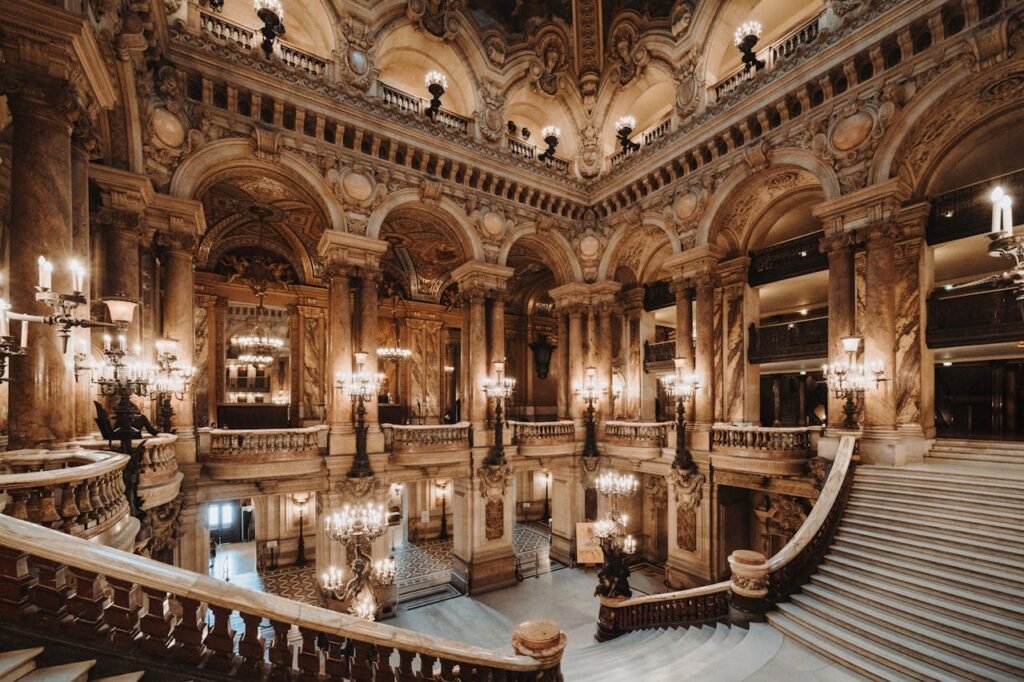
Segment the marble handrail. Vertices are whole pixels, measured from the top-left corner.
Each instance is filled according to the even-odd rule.
[[[202,448],[201,455],[208,458],[230,458],[284,455],[315,456],[319,454],[319,445],[320,433],[330,427],[324,426],[277,429],[210,429],[201,435],[209,435],[209,450]],[[205,437],[199,440],[205,444]]]
[[[196,666],[226,674],[238,665],[256,679],[269,671],[272,679],[290,679],[293,672],[315,680],[321,673],[329,679],[501,679],[520,682],[560,680],[561,649],[555,646],[531,656],[511,655],[361,619],[269,594],[256,592],[200,574],[72,538],[60,540],[49,530],[5,516],[0,521],[0,592],[11,597],[2,606],[27,627],[46,628],[50,616],[67,614],[85,641],[92,636],[96,646],[142,646],[150,656],[164,657],[168,664]],[[78,579],[77,594],[95,596],[87,600],[74,598],[75,591],[52,588],[55,574],[62,583],[65,566]],[[267,619],[274,631],[273,642],[265,642],[258,626]],[[288,640],[288,633],[297,626],[301,639],[296,656]],[[237,611],[245,631],[235,633],[231,617]],[[52,596],[33,606],[35,591]],[[137,608],[141,597],[148,608]],[[214,614],[208,626],[207,610]]]
[[[571,421],[537,422],[516,421],[510,421],[513,437],[512,443],[519,445],[535,445],[572,442],[575,440],[575,424]]]
[[[712,450],[762,451],[766,452],[811,454],[812,450],[812,434],[819,432],[821,427],[802,427],[786,428],[749,425],[736,425],[724,423],[715,423],[712,427]]]
[[[458,449],[467,449],[471,447],[471,422],[460,422],[452,425],[399,425],[395,424],[381,425],[385,430],[391,432],[391,443],[393,452],[400,453],[438,451]]]
[[[827,479],[815,505],[802,526],[788,543],[763,565],[770,589],[769,599],[776,601],[790,594],[807,580],[826,552],[843,513],[853,478],[853,458],[856,442],[856,436],[846,435],[842,438]],[[602,600],[598,620],[598,639],[607,639],[615,637],[629,630],[655,627],[691,625],[727,618],[729,594],[732,590],[731,582],[727,581],[692,589],[620,600]]]
[[[79,449],[54,451],[40,450],[18,450],[0,454],[0,490],[4,495],[1,511],[14,518],[83,537],[93,537],[125,518],[130,510],[126,496],[123,472],[129,461],[128,455]]]
[[[604,435],[606,441],[627,445],[650,447],[666,447],[669,428],[673,426],[674,422],[643,422],[621,421],[607,421],[604,426]]]

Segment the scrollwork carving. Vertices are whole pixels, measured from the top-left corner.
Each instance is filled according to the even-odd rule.
[[[423,30],[432,36],[446,40],[453,38],[458,31],[457,13],[462,4],[460,0],[409,0],[407,7],[407,15],[411,21],[418,24]]]

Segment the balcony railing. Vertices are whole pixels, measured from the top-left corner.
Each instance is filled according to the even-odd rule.
[[[721,423],[714,423],[712,433],[712,450],[717,451],[757,452],[771,454],[792,454],[807,455],[812,453],[812,434],[820,433],[820,427],[803,427],[785,428],[754,426],[744,426]]]
[[[429,106],[429,101],[412,95],[398,88],[387,84],[382,81],[378,81],[378,90],[382,99],[388,104],[404,112],[425,115]],[[441,108],[433,119],[437,122],[463,134],[468,134],[470,127],[470,119]]]
[[[643,131],[639,135],[635,135],[633,141],[637,141],[641,148],[634,150],[627,150],[621,149],[610,156],[610,163],[613,168],[617,166],[631,156],[639,152],[645,147],[659,140],[667,135],[671,128],[671,115]]]
[[[933,199],[926,236],[928,244],[937,244],[988,232],[991,228],[992,205],[989,196],[994,187],[1001,186],[1006,192],[1015,197],[1024,196],[1024,168],[1004,175],[992,178],[947,192]]]
[[[750,363],[755,364],[788,360],[822,358],[827,357],[828,332],[828,317],[800,320],[794,322],[762,326],[750,325],[748,357]]]
[[[316,76],[320,76],[325,75],[327,68],[327,62],[316,56],[298,49],[286,44],[281,43],[279,47],[279,55],[285,63],[294,68],[298,68]]]
[[[674,340],[651,343],[645,341],[644,348],[644,363],[655,363],[671,361],[675,357],[676,351],[676,343]]]
[[[98,537],[127,519],[130,509],[125,493],[124,470],[130,460],[127,455],[77,449],[56,451],[38,450],[16,450],[0,454],[0,511],[15,518],[88,539]],[[129,540],[135,540],[132,532]]]
[[[758,52],[758,57],[766,62],[764,70],[769,71],[775,68],[794,55],[801,46],[813,43],[818,37],[825,14],[822,13],[807,22],[777,41]],[[742,83],[755,77],[757,72],[753,70],[747,71],[741,69],[720,80],[714,87],[715,98],[719,99],[738,87]]]
[[[539,422],[510,421],[509,423],[512,428],[513,436],[513,444],[523,446],[556,444],[561,443],[571,443],[575,441],[575,424],[571,421]]]
[[[961,293],[945,293],[941,290],[936,290],[928,300],[927,341],[930,348],[938,348],[1011,342],[1017,342],[1024,339],[1024,311],[1013,290],[1008,288]]]
[[[404,425],[390,424],[382,426],[386,431],[391,433],[391,449],[395,454],[405,453],[415,453],[460,450],[465,450],[472,447],[471,438],[471,425],[468,421],[450,425]]]
[[[748,271],[748,280],[751,286],[757,286],[827,269],[828,265],[827,256],[820,251],[819,244],[825,233],[821,231],[791,239],[750,253],[750,265]]]
[[[609,421],[605,424],[604,432],[605,442],[635,447],[654,448],[666,447],[668,442],[668,433],[674,422],[645,422]]]
[[[508,654],[385,625],[248,589],[142,557],[119,552],[0,515],[0,618],[26,631],[51,632],[56,622],[102,657],[137,648],[160,670],[175,670],[174,678],[188,679],[201,669],[203,678],[346,680],[505,680],[509,682],[554,682],[561,679],[560,662],[565,636],[556,629],[543,644],[525,624],[512,636],[515,650],[546,649],[544,658]],[[267,622],[274,635],[265,638],[260,625]],[[76,589],[65,587],[65,575],[73,576]],[[299,634],[294,645],[288,641],[290,631]]]
[[[246,49],[252,49],[256,44],[256,38],[255,31],[228,21],[217,15],[206,12],[200,10],[200,25],[201,29],[219,39],[234,43]],[[278,55],[284,63],[292,67],[301,69],[313,75],[320,76],[325,75],[327,70],[327,62],[323,59],[279,40],[275,42]]]
[[[210,445],[208,450],[201,449],[201,454],[208,454],[210,458],[239,460],[246,459],[265,459],[280,456],[290,457],[315,456],[319,454],[320,435],[328,427],[320,426],[285,429],[209,429]]]

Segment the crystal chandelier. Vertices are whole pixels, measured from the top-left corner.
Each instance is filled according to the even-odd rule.
[[[505,364],[502,360],[493,363],[494,375],[484,379],[482,388],[487,398],[495,400],[494,421],[494,444],[489,450],[483,464],[490,466],[506,464],[503,440],[504,402],[513,396],[515,387],[515,378],[505,377]]]
[[[685,436],[685,403],[689,401],[700,387],[698,375],[686,373],[686,358],[678,357],[674,359],[675,367],[675,374],[662,378],[662,383],[667,395],[676,400],[675,426],[676,430],[676,452],[672,468],[691,471],[694,467],[692,458],[686,447]]]
[[[374,621],[379,602],[372,586],[387,587],[393,585],[397,572],[394,558],[390,556],[372,563],[371,548],[372,542],[384,534],[388,528],[386,512],[382,504],[361,503],[355,506],[346,505],[339,511],[324,518],[324,526],[327,537],[343,544],[349,557],[352,577],[346,580],[344,570],[334,566],[329,567],[321,576],[320,586],[323,594],[335,600],[348,603],[348,613],[365,620]]]
[[[855,355],[859,349],[861,338],[850,336],[841,340],[846,357],[834,363],[822,365],[822,370],[825,382],[832,390],[834,397],[844,401],[843,406],[844,419],[843,428],[852,429],[856,428],[855,416],[858,402],[862,400],[870,382],[874,382],[875,387],[886,380],[882,363],[877,361],[867,365],[856,362]]]
[[[398,303],[401,299],[396,295],[393,300],[393,309],[392,328],[394,340],[393,345],[378,347],[375,354],[381,359],[397,362],[412,357],[412,350],[400,346],[400,318],[397,313]]]
[[[639,482],[635,475],[609,471],[605,471],[598,478],[595,485],[597,492],[609,498],[611,507],[606,518],[594,523],[594,534],[600,539],[604,556],[604,563],[598,574],[599,582],[594,594],[606,598],[629,598],[632,594],[628,581],[629,574],[628,557],[638,550],[637,540],[626,532],[629,517],[618,509],[619,500],[634,496],[639,488]]]

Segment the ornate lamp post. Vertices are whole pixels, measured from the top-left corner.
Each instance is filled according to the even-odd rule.
[[[309,493],[292,495],[292,501],[298,509],[299,517],[299,531],[296,560],[294,565],[301,567],[307,565],[307,559],[305,555],[304,526],[304,513],[309,501]]]
[[[881,383],[888,380],[884,377],[884,368],[880,362],[873,363],[869,366],[856,362],[855,355],[860,346],[861,338],[850,336],[842,339],[842,345],[847,357],[830,365],[826,364],[822,368],[825,382],[831,387],[835,398],[844,400],[843,407],[844,419],[843,428],[854,430],[857,426],[855,418],[858,407],[858,403],[862,401],[869,382],[873,380],[876,388]]]
[[[349,604],[349,613],[369,621],[375,620],[378,602],[372,586],[387,587],[392,585],[396,576],[395,559],[391,557],[372,563],[372,542],[384,534],[387,529],[387,516],[384,506],[364,503],[355,506],[345,505],[342,510],[324,519],[325,532],[328,537],[343,544],[348,555],[352,577],[345,581],[343,569],[331,566],[321,577],[321,587],[323,595]]]
[[[441,522],[439,536],[439,540],[448,540],[450,537],[448,527],[446,509],[447,492],[449,481],[436,481],[435,483],[441,503]]]
[[[555,152],[560,138],[561,132],[559,128],[555,126],[545,126],[541,131],[542,138],[547,146],[546,150],[538,156],[538,160],[547,162],[552,161],[555,157]]]
[[[171,422],[174,412],[171,402],[172,398],[183,400],[188,390],[190,382],[195,372],[194,367],[178,365],[177,350],[178,341],[172,338],[167,337],[156,340],[156,375],[153,385],[153,391],[157,404],[157,425],[162,433],[171,433]]]
[[[346,379],[340,376],[336,377],[336,386],[355,402],[355,425],[356,451],[352,466],[347,474],[349,478],[363,478],[373,476],[374,472],[369,460],[367,448],[366,401],[376,399],[378,388],[378,379],[364,370],[366,360],[368,356],[366,352],[356,352],[354,356],[356,364],[356,371]]]
[[[543,473],[545,488],[545,493],[543,513],[543,517],[546,521],[550,520],[551,515],[550,508],[550,486],[552,478],[552,474],[548,472]]]
[[[589,366],[585,371],[584,384],[576,389],[575,393],[585,401],[587,405],[585,416],[585,441],[582,456],[587,457],[596,457],[600,454],[597,447],[596,430],[596,417],[595,404],[603,394],[607,392],[607,387],[597,386],[597,369]]]
[[[614,599],[619,598],[629,598],[633,594],[628,582],[630,571],[628,564],[628,557],[637,551],[637,541],[626,532],[629,517],[618,510],[618,500],[633,497],[639,489],[639,483],[635,475],[606,471],[599,476],[595,486],[598,493],[608,497],[611,505],[607,517],[595,524],[595,535],[600,539],[604,557],[604,563],[598,574],[599,583],[595,590],[595,596]]]
[[[484,380],[483,389],[487,397],[495,401],[494,420],[494,444],[490,449],[484,461],[484,466],[497,466],[507,464],[503,444],[504,402],[513,395],[516,379],[504,377],[505,363],[500,361],[493,362],[494,375]]]
[[[736,46],[742,54],[742,62],[744,65],[744,72],[749,73],[751,69],[761,70],[766,66],[765,62],[757,58],[754,48],[762,36],[762,27],[760,23],[755,21],[748,21],[737,28],[734,34],[734,42]]]
[[[274,42],[285,33],[285,27],[283,23],[283,8],[279,0],[254,0],[254,9],[257,15],[264,25],[260,30],[263,40],[261,44],[262,49],[268,59],[272,56]]]
[[[427,89],[431,96],[430,104],[425,113],[429,118],[434,119],[440,111],[441,99],[448,86],[447,78],[444,74],[435,70],[431,70],[425,76],[425,82]]]
[[[632,116],[627,115],[619,118],[615,124],[617,138],[622,148],[622,152],[627,153],[638,151],[641,146],[637,143],[632,141],[630,138],[636,126],[636,119]]]
[[[686,446],[685,433],[685,405],[695,394],[696,390],[700,388],[699,379],[694,375],[688,375],[684,374],[686,358],[675,358],[675,375],[661,379],[667,395],[676,399],[675,427],[676,431],[676,452],[672,467],[681,470],[691,470],[695,468],[692,458]]]

